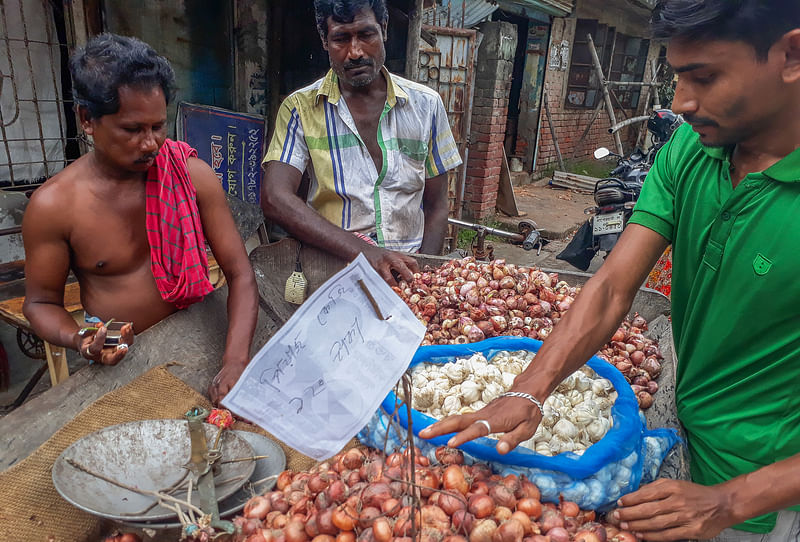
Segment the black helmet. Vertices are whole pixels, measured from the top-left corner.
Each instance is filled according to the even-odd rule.
[[[668,109],[660,109],[654,111],[650,116],[647,125],[648,130],[662,143],[668,141],[673,132],[683,123],[683,118]]]

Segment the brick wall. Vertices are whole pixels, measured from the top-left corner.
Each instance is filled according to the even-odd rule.
[[[507,22],[489,22],[481,24],[480,29],[484,37],[478,52],[468,161],[467,165],[464,202],[466,215],[479,221],[494,213],[499,183],[507,117],[508,105],[517,35],[515,27]]]
[[[615,151],[614,137],[607,132],[610,125],[604,106],[584,140],[579,141],[594,113],[594,109],[573,109],[565,107],[566,86],[569,70],[551,69],[548,64],[544,85],[552,119],[562,156],[567,161],[574,156],[575,160],[591,159],[594,149],[603,146]],[[556,150],[542,106],[539,139],[539,144],[536,171],[539,172],[558,164]],[[550,47],[557,46],[564,40],[572,44],[575,34],[576,19],[555,18],[553,22]],[[639,126],[624,128],[621,133],[624,148],[627,153],[635,142]],[[645,106],[642,102],[640,111],[626,110],[627,117],[639,115]],[[615,114],[618,121],[626,118],[619,109],[615,109]],[[646,69],[645,77],[649,78],[650,69]],[[651,55],[656,48],[651,45]]]

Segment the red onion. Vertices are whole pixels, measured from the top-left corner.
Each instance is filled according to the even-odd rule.
[[[549,537],[551,542],[570,542],[570,536],[567,530],[562,527],[556,527],[545,532],[548,537]]]
[[[469,542],[492,542],[492,538],[497,528],[497,524],[492,520],[488,519],[484,519],[477,522],[470,533]]]
[[[523,525],[518,521],[514,519],[510,519],[504,522],[497,528],[493,534],[492,539],[493,542],[521,542],[525,533]]]
[[[660,363],[653,357],[648,357],[642,362],[641,367],[643,369],[649,374],[651,378],[656,378],[660,375],[662,368]]]

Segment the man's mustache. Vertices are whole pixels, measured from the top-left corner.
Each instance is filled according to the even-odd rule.
[[[709,118],[684,115],[684,120],[691,125],[695,127],[717,127],[720,125],[716,122]]]
[[[361,67],[374,66],[373,60],[366,58],[360,59],[350,61],[346,61],[343,65],[343,69],[352,69]]]
[[[145,163],[151,160],[155,160],[155,158],[160,154],[156,152],[145,156],[135,161],[137,163]]]

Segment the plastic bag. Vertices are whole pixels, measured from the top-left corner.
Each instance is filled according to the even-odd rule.
[[[673,429],[647,430],[632,390],[622,375],[614,366],[594,356],[587,364],[600,376],[611,381],[619,395],[612,409],[613,426],[601,440],[590,447],[581,455],[569,452],[550,457],[538,454],[520,446],[503,456],[496,451],[497,440],[484,437],[464,444],[459,447],[471,461],[478,460],[490,463],[494,471],[503,474],[524,474],[539,487],[544,501],[557,502],[560,495],[586,509],[601,510],[609,507],[621,496],[637,489],[645,474],[645,480],[653,479],[667,452],[681,440]],[[455,358],[481,353],[490,361],[499,351],[538,351],[542,341],[516,337],[498,337],[475,343],[460,345],[443,345],[420,347],[411,362],[410,367],[423,363],[447,363]],[[408,421],[405,405],[396,409],[399,400],[391,391],[370,422],[359,434],[359,439],[367,445],[388,451],[404,447]],[[412,427],[416,443],[431,460],[437,446],[445,445],[450,435],[424,440],[418,437],[419,431],[435,422],[434,418],[412,409]],[[396,412],[394,418],[390,420],[390,413]]]

